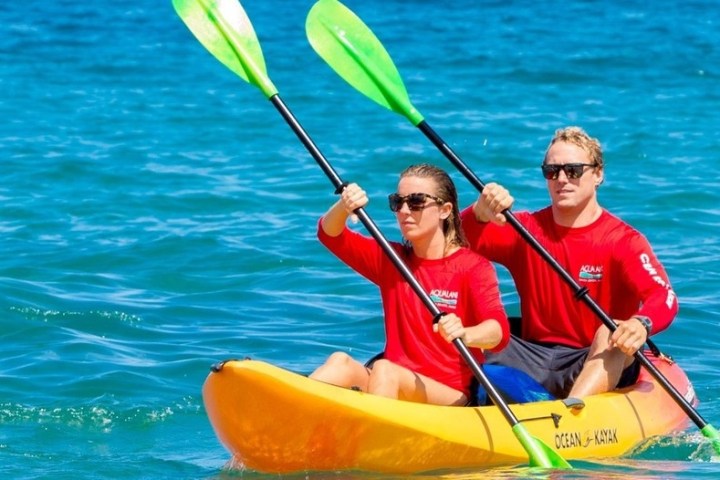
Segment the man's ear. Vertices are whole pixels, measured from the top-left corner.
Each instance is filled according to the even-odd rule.
[[[595,180],[595,188],[598,188],[604,181],[604,170],[602,169],[600,169],[598,173],[597,177]]]

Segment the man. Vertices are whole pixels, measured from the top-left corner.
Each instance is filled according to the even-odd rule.
[[[507,268],[514,279],[520,299],[522,319],[520,338],[513,336],[508,346],[500,353],[487,355],[487,362],[511,366],[525,371],[557,397],[582,397],[630,385],[636,381],[640,366],[633,356],[645,343],[648,336],[666,329],[678,312],[678,303],[665,271],[643,235],[602,208],[598,202],[597,191],[604,179],[604,163],[600,143],[577,126],[557,130],[549,145],[541,168],[551,199],[551,206],[533,213],[521,212],[514,215],[540,243],[619,326],[612,333],[551,267],[514,229],[505,225],[506,219],[501,212],[512,207],[514,199],[506,189],[496,184],[488,184],[472,207],[463,212],[463,227],[472,249]]]

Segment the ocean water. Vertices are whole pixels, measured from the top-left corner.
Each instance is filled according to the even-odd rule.
[[[229,456],[216,438],[203,409],[200,389],[213,361],[249,355],[306,374],[337,348],[365,359],[383,348],[382,323],[376,289],[337,262],[315,239],[316,220],[334,200],[332,186],[274,108],[257,89],[241,80],[206,52],[175,14],[170,1],[96,2],[29,0],[0,7],[0,145],[3,169],[0,180],[0,472],[2,478],[212,479],[265,476],[226,468]],[[671,328],[654,339],[686,369],[700,398],[699,411],[713,426],[720,424],[719,352],[720,233],[720,11],[714,1],[512,2],[349,0],[345,3],[367,22],[393,56],[415,106],[482,180],[504,183],[516,197],[516,210],[542,208],[548,200],[538,166],[555,128],[579,124],[604,143],[607,167],[600,202],[647,235],[668,272],[680,299],[681,311]],[[398,230],[383,198],[395,188],[398,172],[409,164],[427,160],[452,171],[465,205],[477,193],[412,125],[357,93],[330,70],[308,45],[303,24],[313,1],[245,0],[243,4],[261,41],[269,74],[284,100],[344,180],[363,184],[372,199],[367,211],[389,239],[398,239]],[[683,434],[662,439],[622,458],[575,463],[575,471],[555,474],[552,478],[717,478],[717,462],[696,427]],[[520,467],[488,471],[446,473],[449,478],[521,478],[538,476]],[[509,275],[500,270],[504,300],[510,313],[519,310]],[[378,475],[308,473],[296,478],[398,478]]]

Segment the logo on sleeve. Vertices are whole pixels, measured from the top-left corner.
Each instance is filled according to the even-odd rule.
[[[643,267],[651,277],[654,281],[663,287],[667,290],[666,305],[668,308],[672,308],[673,304],[675,301],[675,294],[671,287],[663,278],[655,268],[653,267],[651,259],[649,255],[643,252],[640,256],[640,260]]]

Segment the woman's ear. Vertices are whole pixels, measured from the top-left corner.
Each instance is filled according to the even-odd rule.
[[[440,208],[440,219],[445,220],[451,217],[452,213],[452,204],[448,202],[445,202]]]

